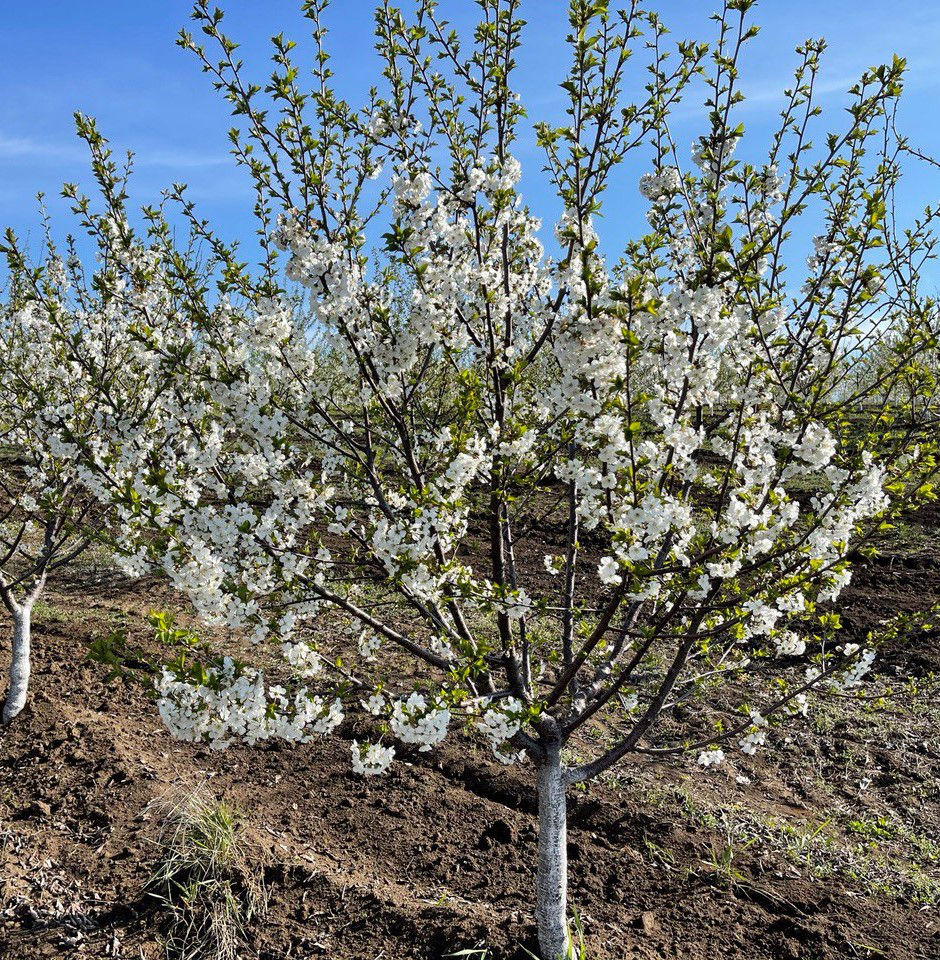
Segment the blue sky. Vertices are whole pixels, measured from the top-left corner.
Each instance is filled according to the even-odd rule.
[[[102,130],[119,150],[133,149],[137,156],[133,198],[149,202],[171,181],[188,182],[191,196],[226,237],[251,239],[250,190],[244,173],[236,168],[227,153],[228,111],[191,55],[173,44],[178,28],[188,24],[189,0],[32,0],[28,3],[5,4],[0,42],[0,224],[36,238],[36,192],[41,190],[54,199],[64,179],[87,183],[85,152],[73,135],[71,114],[77,109],[96,117]],[[765,143],[795,59],[793,48],[808,36],[825,36],[830,46],[822,69],[822,101],[831,125],[841,126],[845,91],[865,68],[898,53],[908,58],[909,74],[901,125],[917,145],[940,155],[940,0],[762,0],[753,18],[763,27],[742,64],[749,101],[741,115],[757,148]],[[530,23],[518,82],[532,118],[560,116],[562,100],[558,88],[566,63],[563,0],[523,0],[523,11]],[[371,33],[373,0],[335,0],[326,20],[339,90],[355,100],[378,75]],[[243,44],[242,55],[263,79],[268,36],[281,30],[299,41],[306,35],[297,0],[220,0],[227,13],[227,32]],[[712,38],[709,16],[718,0],[652,0],[676,37]],[[627,169],[623,186],[612,192],[605,216],[610,233],[625,240],[642,226],[642,209],[636,189],[637,170]],[[524,141],[517,152],[527,172],[523,184],[538,213],[550,220],[558,211],[540,181],[537,149]],[[906,209],[940,200],[940,173],[913,164],[904,199]],[[705,111],[684,107],[675,133],[687,142],[702,129]],[[441,7],[457,26],[472,21],[474,6],[466,0],[441,0]],[[63,201],[49,200],[56,224],[68,227]]]

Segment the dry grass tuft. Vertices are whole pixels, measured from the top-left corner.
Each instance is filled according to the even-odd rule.
[[[266,910],[267,898],[263,883],[263,857],[244,835],[237,812],[225,802],[212,796],[204,788],[184,793],[175,793],[151,806],[159,824],[157,841],[160,851],[157,867],[147,883],[146,891],[163,905],[169,914],[169,932],[166,945],[169,960],[238,960],[240,949],[245,944],[247,925]]]

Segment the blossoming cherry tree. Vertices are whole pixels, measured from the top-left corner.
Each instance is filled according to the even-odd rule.
[[[891,515],[931,493],[936,442],[927,428],[936,411],[926,357],[936,344],[936,305],[920,294],[915,265],[933,246],[931,210],[902,233],[891,215],[905,144],[894,134],[903,63],[871,70],[852,91],[848,124],[814,147],[814,90],[822,44],[805,45],[766,156],[746,160],[736,71],[751,2],[728,0],[713,48],[683,42],[670,54],[661,20],[634,2],[618,13],[602,2],[571,2],[566,123],[535,127],[559,206],[551,237],[521,197],[522,168],[512,154],[526,114],[512,85],[523,32],[518,0],[479,0],[481,20],[467,49],[431,0],[421,0],[411,21],[386,3],[375,14],[384,85],[357,111],[332,90],[322,22],[325,2],[303,4],[314,29],[314,88],[303,91],[288,40],[275,36],[275,70],[265,89],[245,81],[219,11],[199,2],[194,15],[217,52],[182,34],[244,123],[232,132],[233,152],[254,177],[265,257],[259,282],[194,218],[223,262],[224,305],[208,310],[199,289],[178,302],[199,333],[172,351],[147,334],[133,341],[162,409],[143,434],[115,412],[104,433],[120,437],[120,457],[102,450],[83,466],[101,496],[117,490],[131,566],[159,565],[207,617],[279,648],[280,673],[230,657],[198,664],[182,658],[160,677],[160,712],[174,735],[219,746],[276,736],[303,742],[357,713],[374,733],[351,744],[354,770],[381,774],[402,750],[430,751],[456,728],[483,735],[500,761],[532,764],[540,812],[535,917],[544,960],[570,953],[566,898],[566,792],[636,753],[692,754],[704,768],[773,742],[773,725],[810,707],[812,695],[856,687],[871,664],[874,648],[841,636],[834,604],[850,578],[849,559]],[[630,242],[612,216],[599,234],[605,193],[630,155],[651,162],[638,187],[647,232]],[[692,89],[705,89],[708,124],[687,157],[670,134],[669,111]],[[628,66],[638,43],[651,53],[643,99],[630,103]]]
[[[12,619],[9,677],[1,719],[6,725],[21,713],[27,701],[31,669],[31,626],[33,610],[51,574],[77,558],[90,543],[103,511],[79,481],[72,459],[63,456],[58,433],[47,429],[48,416],[76,433],[96,430],[92,413],[97,388],[72,367],[61,348],[51,341],[42,308],[13,283],[0,313],[0,428],[3,450],[0,466],[0,600]],[[65,269],[60,261],[53,258],[46,273],[47,284],[64,283]]]

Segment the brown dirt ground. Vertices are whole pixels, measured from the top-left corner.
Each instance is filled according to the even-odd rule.
[[[245,835],[262,851],[270,906],[266,918],[252,925],[244,956],[265,960],[329,957],[345,960],[432,960],[462,949],[486,945],[492,958],[522,959],[534,946],[531,910],[535,840],[532,770],[497,766],[478,747],[458,739],[430,755],[412,754],[383,779],[364,781],[349,771],[347,732],[299,748],[275,743],[217,753],[172,741],[141,686],[103,682],[103,666],[83,660],[90,641],[120,626],[144,650],[151,643],[144,615],[150,606],[173,604],[160,584],[128,583],[86,571],[48,596],[35,621],[34,698],[19,722],[0,734],[0,960],[67,958],[156,960],[164,955],[165,912],[142,892],[158,855],[152,800],[200,785],[241,810]],[[809,721],[796,723],[778,749],[754,758],[737,757],[720,772],[702,774],[691,760],[667,764],[638,760],[572,798],[570,815],[571,895],[583,922],[591,960],[802,960],[858,958],[940,959],[940,796],[938,638],[928,633],[884,653],[861,716],[835,701]],[[843,605],[844,620],[859,633],[892,612],[940,598],[940,562],[932,542],[937,517],[929,515],[904,547],[859,570]]]

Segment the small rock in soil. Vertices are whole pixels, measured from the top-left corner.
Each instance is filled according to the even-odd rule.
[[[23,809],[21,816],[26,819],[41,817],[51,817],[51,808],[49,804],[40,800],[38,800],[31,803]]]

